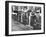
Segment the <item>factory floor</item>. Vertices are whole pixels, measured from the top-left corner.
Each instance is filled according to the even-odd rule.
[[[17,21],[13,20],[12,21],[12,31],[20,31],[31,30],[33,29],[33,27],[28,25],[24,25],[21,23]]]

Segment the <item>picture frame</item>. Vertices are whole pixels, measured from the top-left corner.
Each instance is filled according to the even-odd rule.
[[[34,35],[34,34],[45,34],[45,3],[39,3],[39,2],[5,1],[5,34],[6,36],[18,36],[18,35]],[[40,18],[41,18],[41,22],[39,18],[39,22],[37,22],[38,20],[36,20],[36,18],[39,14],[41,17]],[[34,23],[34,20],[36,20],[36,22]],[[38,23],[38,26],[37,26]],[[26,18],[28,18],[26,19]],[[35,19],[33,20],[33,19]],[[20,13],[19,12],[20,12]],[[35,15],[36,15],[36,16]],[[37,23],[36,23],[37,22]]]

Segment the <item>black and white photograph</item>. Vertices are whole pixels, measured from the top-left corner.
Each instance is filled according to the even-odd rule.
[[[8,18],[7,16],[8,20],[8,26],[7,24],[8,28],[7,27],[8,31],[8,35],[19,34],[26,34],[31,33],[29,34],[33,34],[37,33],[35,34],[40,33],[44,33],[44,3],[31,3],[27,2],[29,3],[23,2],[24,3],[20,2],[9,2],[5,5],[9,5],[6,7],[7,11],[6,14],[8,11]],[[6,20],[6,22],[7,22],[7,21]],[[6,30],[6,32],[7,32],[7,31]]]
[[[11,26],[12,28],[11,27],[12,31],[18,31],[31,30],[40,30],[41,28],[41,7],[28,6],[20,6],[12,5],[12,11],[11,18],[12,22],[11,20],[12,24]]]

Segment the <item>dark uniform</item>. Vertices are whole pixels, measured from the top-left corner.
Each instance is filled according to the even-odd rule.
[[[26,13],[23,17],[23,23],[24,25],[28,25],[28,16],[27,18]]]
[[[38,20],[37,18],[34,14],[34,16],[31,16],[31,26],[33,26],[35,31],[36,30],[37,30],[41,28],[40,24],[41,26],[41,19],[40,15]],[[35,22],[35,20],[36,20],[36,21]],[[35,24],[37,25],[34,25]]]

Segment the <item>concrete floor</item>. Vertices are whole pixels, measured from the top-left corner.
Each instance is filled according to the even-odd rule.
[[[32,26],[24,25],[16,21],[12,20],[12,31],[23,31],[28,30],[32,30],[34,28]]]

